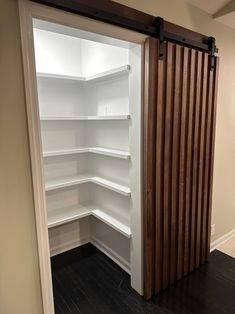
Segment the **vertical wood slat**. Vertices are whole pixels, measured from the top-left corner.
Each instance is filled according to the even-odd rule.
[[[150,39],[145,50],[145,55],[147,60],[145,100],[144,145],[144,159],[145,213],[145,297],[149,298],[199,266],[207,260],[209,252],[212,184],[215,125],[217,71],[209,71],[209,55],[205,53],[171,43],[165,43],[164,59],[159,61],[158,54],[159,48],[157,40]],[[148,122],[154,124],[149,126]]]
[[[165,77],[164,71],[165,65],[164,67],[165,60],[158,60],[157,90],[157,104],[156,141],[156,249],[155,258],[156,262],[155,283],[156,281],[155,289],[155,293],[157,293],[161,290],[162,286],[163,260],[163,245],[162,241],[163,225],[163,213],[162,209],[163,199],[163,187],[162,183],[163,177],[163,155],[164,143],[163,139],[164,133],[164,122],[163,124],[165,114],[164,109],[164,104],[165,96],[164,91],[165,85],[164,75]]]
[[[163,288],[166,288],[169,283],[170,259],[170,205],[171,199],[170,197],[171,193],[170,189],[171,175],[171,152],[172,124],[173,98],[173,93],[174,65],[174,57],[173,44],[168,43],[166,49],[166,91],[170,92],[166,92],[165,111],[165,115],[164,126],[165,130],[164,135],[164,159],[163,190],[163,237],[162,242],[164,243],[163,260]]]
[[[177,250],[178,242],[177,244],[178,228],[178,213],[179,191],[179,137],[180,131],[181,97],[181,57],[182,47],[176,45],[175,59],[174,88],[174,95],[172,123],[173,124],[172,143],[172,161],[171,165],[172,169],[171,188],[171,222],[169,226],[171,234],[170,257],[170,283],[174,282],[176,277],[177,261]]]
[[[156,151],[155,147],[156,119],[157,88],[157,79],[158,67],[157,69],[158,61],[158,41],[152,38],[148,38],[145,45],[145,92],[144,99],[145,97],[144,114],[144,143],[143,147],[144,151],[143,179],[144,193],[144,206],[145,210],[144,215],[144,255],[147,257],[144,261],[144,274],[145,278],[144,285],[145,298],[150,298],[155,290],[155,276],[154,276],[156,267],[155,262],[155,218],[156,214],[155,209],[155,155]]]
[[[186,233],[187,226],[185,222],[188,224],[188,219],[186,216],[186,206],[185,208],[186,198],[185,192],[186,186],[186,147],[187,121],[188,91],[189,93],[188,86],[189,70],[188,72],[189,64],[189,49],[184,47],[182,57],[182,81],[181,87],[182,91],[182,95],[181,102],[182,100],[181,117],[180,144],[179,177],[179,199],[178,222],[178,244],[177,267],[177,279],[181,278],[183,274],[184,260],[184,256],[186,250],[184,241],[185,237],[188,237],[188,232]]]
[[[196,54],[195,50],[190,50],[190,62],[188,70],[189,72],[188,90],[189,88],[188,103],[187,128],[186,141],[186,184],[185,182],[186,187],[185,194],[186,199],[185,210],[185,227],[184,250],[184,269],[183,274],[186,275],[189,270],[190,251],[191,245],[190,247],[191,223],[191,201],[192,195],[191,191],[192,181],[192,162],[193,158],[192,145],[193,140],[194,106],[194,102],[195,94],[194,90],[195,84],[195,74]]]
[[[196,60],[196,78],[194,90],[195,94],[194,113],[194,135],[192,147],[193,151],[193,158],[192,179],[192,183],[191,216],[191,228],[190,251],[190,264],[189,268],[191,272],[195,268],[195,253],[197,244],[196,241],[196,228],[197,206],[197,202],[198,180],[198,153],[199,139],[200,117],[200,110],[201,88],[201,79],[202,57],[202,52],[196,52],[197,57]]]

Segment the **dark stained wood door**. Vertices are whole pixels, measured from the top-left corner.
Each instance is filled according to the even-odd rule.
[[[145,79],[144,114],[144,252],[145,263],[144,269],[145,287],[144,292],[147,299],[175,282],[207,261],[209,256],[210,238],[212,186],[216,108],[217,75],[218,71],[218,57],[215,61],[215,69],[210,69],[210,57],[207,53],[168,42],[164,43],[164,56],[162,60],[159,59],[159,40],[148,37],[145,47]]]

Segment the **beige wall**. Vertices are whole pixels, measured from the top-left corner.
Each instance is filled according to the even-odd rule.
[[[216,233],[212,238],[213,241],[235,228],[235,80],[234,76],[235,70],[235,29],[230,28],[222,24],[212,20],[211,16],[194,7],[183,0],[119,0],[115,1],[156,16],[160,16],[169,21],[209,36],[216,36],[216,43],[219,48],[220,64],[218,101],[216,137],[215,163],[214,168],[213,205],[212,221],[216,226]]]
[[[0,313],[7,314],[35,314],[42,313],[41,298],[35,227],[30,168],[24,93],[19,30],[19,21],[17,13],[17,0],[0,0],[0,96],[0,145],[1,149],[0,158],[0,248],[1,252],[0,263]],[[216,149],[213,206],[213,221],[216,225],[216,233],[214,240],[235,227],[235,112],[235,82],[234,78],[235,68],[235,31],[215,22],[206,14],[180,0],[150,0],[146,1],[140,0],[119,0],[119,2],[147,12],[153,15],[159,15],[170,21],[200,32],[216,37],[220,52],[221,61],[220,72],[216,140]]]
[[[31,181],[27,128],[21,54],[19,24],[17,4],[17,0],[0,0],[0,314],[41,314],[42,310],[37,249],[34,212]]]

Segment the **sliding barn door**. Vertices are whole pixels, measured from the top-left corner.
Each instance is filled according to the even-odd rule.
[[[208,260],[210,244],[210,233],[214,143],[216,112],[216,92],[218,65],[219,60],[215,59],[215,68],[211,71],[210,64],[210,57],[207,53],[168,42],[164,44],[163,60],[159,59],[159,40],[148,37],[145,49],[145,90],[144,113],[144,230],[145,266],[144,272],[145,280],[145,297],[149,298],[201,265]]]

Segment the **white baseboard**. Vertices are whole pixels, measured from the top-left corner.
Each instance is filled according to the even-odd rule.
[[[50,256],[52,257],[80,246],[89,243],[91,243],[111,259],[125,271],[129,274],[130,274],[130,263],[123,259],[122,257],[96,238],[84,237],[85,238],[78,239],[64,243],[58,246],[51,248],[50,252]]]
[[[84,238],[73,240],[75,241],[70,241],[61,245],[55,247],[50,249],[50,255],[51,257],[62,253],[80,246],[89,243],[91,243],[106,255],[129,274],[130,274],[130,264],[126,261],[119,255],[104,244],[96,238],[84,237]]]
[[[75,248],[88,243],[91,242],[90,239],[90,237],[85,237],[78,239],[64,243],[61,245],[51,248],[50,253],[50,255],[51,257],[67,251]]]
[[[92,237],[91,239],[91,243],[111,259],[125,271],[129,274],[130,274],[130,263],[129,263],[125,260],[122,257],[96,238]]]
[[[51,248],[50,253],[51,257],[62,253],[80,246],[91,242],[91,243],[110,258],[128,273],[130,274],[130,264],[126,261],[119,255],[97,239],[88,237],[85,237],[78,240],[75,240],[64,243],[62,245]],[[235,236],[235,229],[232,230],[211,243],[210,248],[210,252],[214,251],[215,249],[230,239]]]
[[[232,230],[216,240],[212,242],[211,243],[210,249],[211,253],[213,251],[222,244],[229,240],[230,239],[235,236],[235,229]]]

